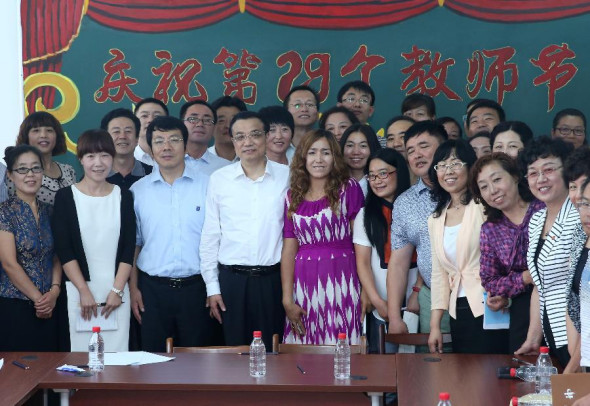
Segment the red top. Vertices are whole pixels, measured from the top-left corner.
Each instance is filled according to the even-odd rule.
[[[549,347],[540,347],[540,353],[544,354],[548,354],[549,352]]]
[[[256,338],[261,338],[262,336],[262,335],[261,331],[254,331],[253,333],[253,337]]]
[[[345,339],[347,338],[346,333],[339,333],[338,335],[338,339],[341,340],[341,339]]]
[[[101,331],[100,326],[94,326],[92,329],[93,332],[99,332]]]
[[[449,393],[443,392],[439,394],[439,400],[444,401],[446,401],[450,399],[450,397]]]

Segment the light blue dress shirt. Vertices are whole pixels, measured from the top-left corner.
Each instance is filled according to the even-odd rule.
[[[209,176],[218,169],[226,166],[231,164],[231,162],[227,160],[217,156],[213,154],[207,149],[204,154],[198,159],[193,158],[187,154],[185,157],[185,163],[189,165],[193,165],[199,172]]]
[[[139,269],[153,276],[181,278],[200,273],[200,265],[199,248],[202,229],[205,217],[205,202],[209,176],[202,174],[193,165],[185,165],[183,175],[170,184],[165,181],[157,168],[149,175],[136,182],[130,189],[134,196],[134,205],[137,225],[136,244],[142,248],[137,260],[137,265]]]

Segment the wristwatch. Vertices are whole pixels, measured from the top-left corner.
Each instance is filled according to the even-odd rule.
[[[122,290],[121,290],[114,287],[113,288],[112,286],[111,291],[118,295],[122,300],[124,293]]]

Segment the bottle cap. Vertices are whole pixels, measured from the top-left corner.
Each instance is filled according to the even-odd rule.
[[[347,338],[346,333],[339,333],[338,335],[338,339],[341,340],[341,339],[345,339]]]
[[[101,331],[100,326],[94,326],[92,329],[93,332],[99,332]]]
[[[439,394],[439,400],[443,401],[447,401],[451,398],[450,397],[449,393],[445,392],[443,392]]]
[[[511,401],[511,406],[518,406],[518,397],[513,397]]]
[[[515,377],[516,375],[516,369],[514,368],[510,368],[510,375],[511,377]]]
[[[549,347],[540,347],[540,353],[544,354],[548,354],[549,352]]]
[[[253,337],[256,338],[261,338],[262,336],[262,335],[261,331],[254,331],[253,333]]]

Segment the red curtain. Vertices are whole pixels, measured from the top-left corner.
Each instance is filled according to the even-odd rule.
[[[246,12],[265,20],[279,24],[305,28],[322,29],[364,29],[396,23],[423,13],[438,6],[438,2],[434,0],[390,0],[372,1],[350,0],[322,0],[318,1],[308,0],[274,1],[270,0],[247,0],[246,5]]]
[[[89,0],[88,16],[103,25],[120,30],[151,33],[172,32],[194,29],[216,23],[239,12],[238,0],[102,0]]]
[[[59,72],[61,68],[61,54],[69,49],[70,45],[78,33],[84,9],[84,0],[21,0],[21,9],[23,72],[25,78],[31,74],[44,71]],[[53,107],[55,95],[55,89],[48,87],[35,89],[26,100],[29,111],[34,111],[34,101],[41,97],[46,107]]]
[[[444,5],[455,12],[477,19],[495,22],[527,22],[546,21],[579,15],[590,11],[590,1],[586,0],[481,0],[477,1],[467,0],[445,0]]]

